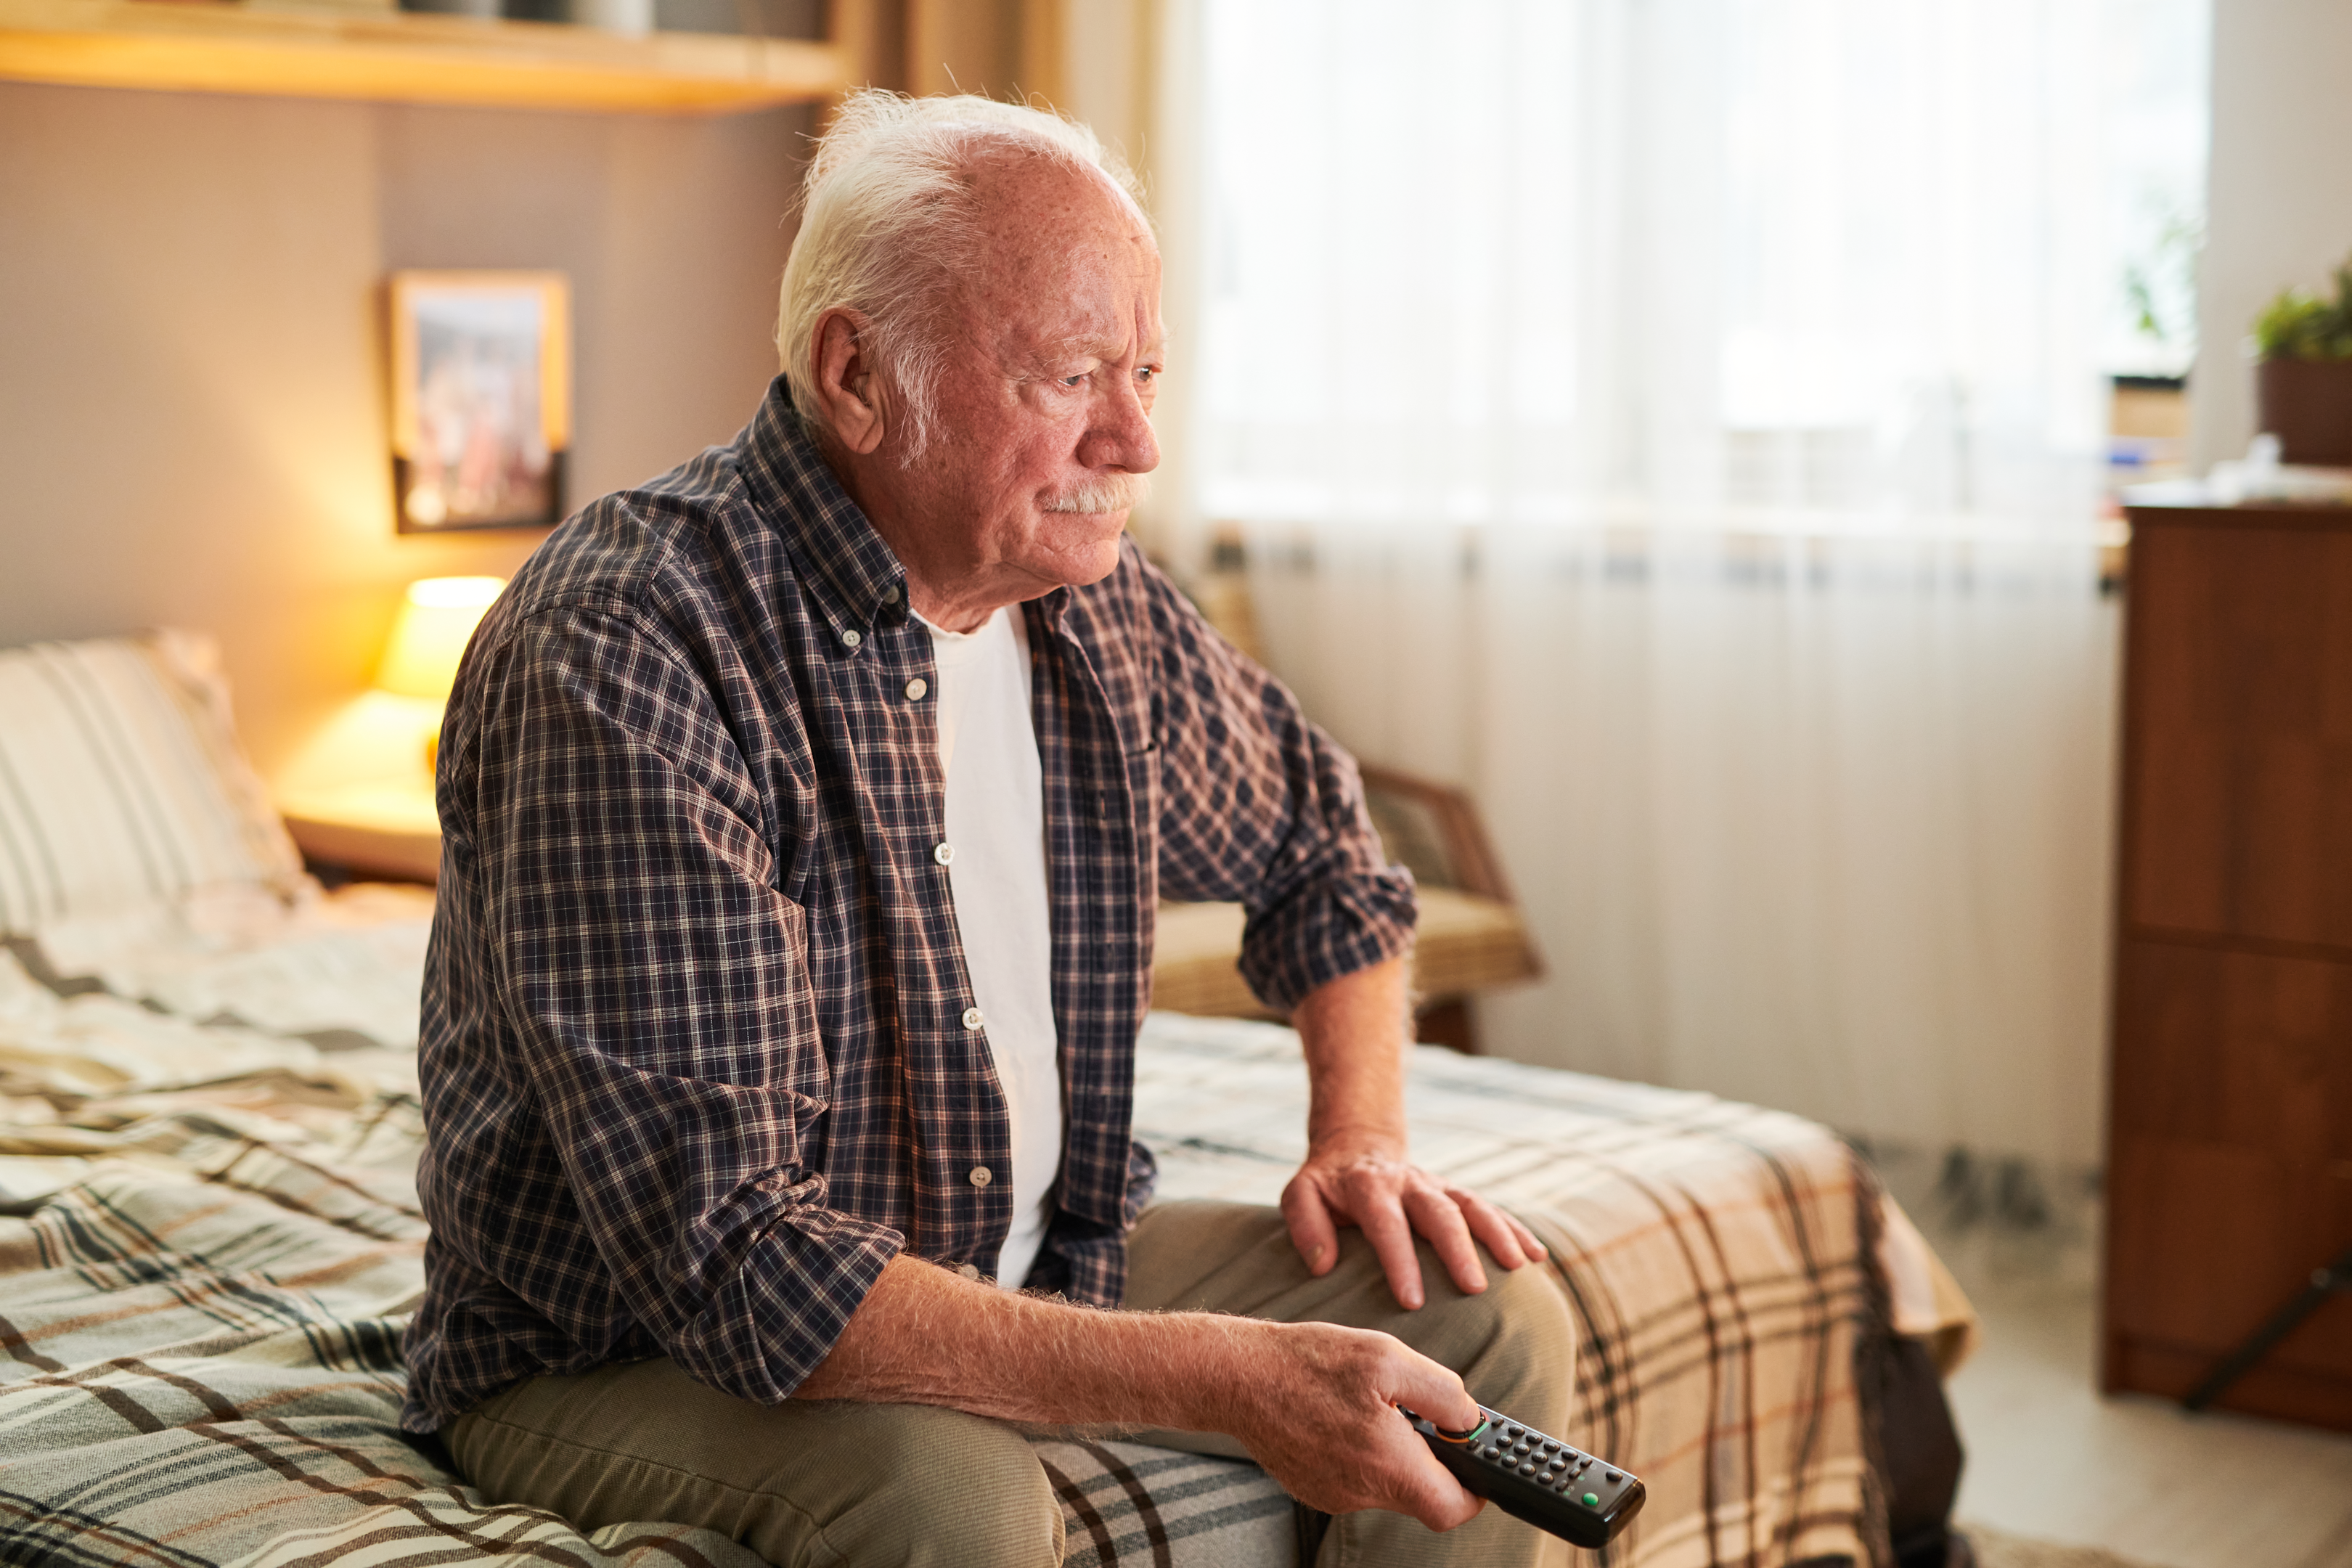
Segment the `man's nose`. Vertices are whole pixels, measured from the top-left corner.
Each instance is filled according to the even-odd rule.
[[[1130,380],[1110,392],[1088,434],[1087,449],[1079,455],[1089,468],[1115,468],[1139,474],[1156,469],[1161,458],[1152,426],[1139,388]]]

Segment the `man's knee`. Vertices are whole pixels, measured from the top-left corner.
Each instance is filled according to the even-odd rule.
[[[1538,1423],[1565,1418],[1572,1386],[1577,1331],[1573,1313],[1551,1265],[1532,1263],[1508,1271],[1481,1248],[1486,1289],[1474,1296],[1458,1291],[1429,1241],[1416,1237],[1416,1257],[1427,1295],[1424,1307],[1408,1311],[1397,1303],[1378,1256],[1360,1229],[1342,1229],[1336,1266],[1323,1277],[1309,1276],[1277,1211],[1255,1205],[1196,1201],[1164,1204],[1148,1210],[1133,1234],[1128,1306],[1150,1309],[1232,1311],[1285,1321],[1320,1321],[1382,1330],[1464,1374],[1475,1395],[1495,1405],[1506,1397],[1530,1397],[1535,1404],[1513,1413]]]
[[[1456,1288],[1431,1247],[1424,1240],[1418,1248],[1427,1302],[1411,1312],[1395,1307],[1384,1275],[1374,1259],[1357,1259],[1362,1291],[1385,1309],[1364,1324],[1382,1329],[1460,1374],[1474,1399],[1545,1429],[1556,1431],[1567,1421],[1572,1401],[1577,1332],[1573,1312],[1549,1264],[1530,1263],[1508,1271],[1482,1249],[1486,1289],[1468,1294]]]
[[[1472,1342],[1458,1365],[1474,1397],[1554,1432],[1566,1424],[1572,1404],[1577,1332],[1574,1313],[1548,1264],[1532,1263],[1510,1271],[1488,1263],[1486,1289],[1480,1294],[1456,1297],[1453,1309],[1468,1319],[1463,1337]]]

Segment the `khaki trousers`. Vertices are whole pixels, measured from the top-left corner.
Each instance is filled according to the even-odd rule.
[[[810,1400],[762,1406],[707,1389],[664,1359],[604,1367],[576,1377],[541,1376],[500,1392],[444,1426],[440,1435],[469,1480],[493,1500],[545,1507],[587,1530],[631,1520],[700,1524],[741,1542],[781,1568],[1045,1568],[1063,1561],[1064,1514],[1040,1464],[1017,1429],[948,1408]],[[1564,1298],[1540,1266],[1507,1273],[1489,1264],[1489,1289],[1475,1298],[1456,1292],[1425,1244],[1421,1255],[1429,1303],[1416,1312],[1398,1309],[1360,1233],[1342,1230],[1340,1262],[1322,1279],[1309,1278],[1276,1211],[1256,1205],[1180,1202],[1149,1209],[1132,1235],[1128,1308],[1222,1310],[1279,1321],[1318,1321],[1386,1331],[1459,1373],[1479,1400],[1555,1433],[1566,1424],[1572,1390],[1573,1330]],[[1491,1508],[1442,1536],[1404,1516],[1374,1510],[1338,1518],[1325,1538],[1316,1568],[1528,1567],[1568,1562],[1565,1545]],[[1245,1458],[1237,1443],[1220,1435],[1144,1431],[1135,1440]]]

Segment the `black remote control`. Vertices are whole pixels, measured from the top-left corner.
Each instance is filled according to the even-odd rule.
[[[1632,1474],[1482,1405],[1480,1424],[1466,1431],[1447,1431],[1408,1410],[1400,1410],[1464,1487],[1516,1517],[1586,1549],[1608,1544],[1647,1500],[1643,1484]]]

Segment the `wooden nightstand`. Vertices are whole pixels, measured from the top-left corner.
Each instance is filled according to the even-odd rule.
[[[290,834],[308,860],[362,878],[436,882],[440,854],[440,832],[431,782],[420,775],[416,780],[360,784],[289,796],[278,803]]]

